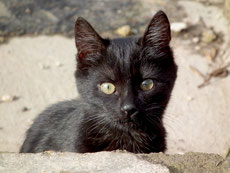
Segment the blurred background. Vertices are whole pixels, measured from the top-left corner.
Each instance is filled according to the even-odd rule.
[[[181,154],[191,151],[224,154],[230,147],[230,34],[230,0],[64,0],[0,0],[0,152],[18,152],[24,139],[26,130],[30,127],[35,117],[50,104],[60,101],[74,98],[78,96],[73,75],[76,66],[75,57],[76,51],[74,40],[74,23],[80,15],[89,21],[101,36],[109,38],[131,36],[141,36],[150,20],[158,10],[162,10],[167,14],[171,24],[173,38],[171,43],[179,69],[177,80],[170,103],[164,117],[164,121],[168,134],[168,148],[167,153],[177,153]]]

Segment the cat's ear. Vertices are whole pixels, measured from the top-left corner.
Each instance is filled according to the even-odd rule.
[[[169,21],[166,15],[163,11],[158,11],[154,16],[151,21],[146,30],[143,37],[142,38],[141,42],[143,46],[158,47],[162,47],[169,46],[169,45],[171,38],[171,34]]]
[[[79,17],[76,22],[75,25],[75,41],[78,52],[78,57],[80,58],[84,58],[88,57],[89,54],[93,54],[100,53],[105,49],[105,44],[104,46],[103,40],[99,35],[93,28],[84,18],[80,17]]]

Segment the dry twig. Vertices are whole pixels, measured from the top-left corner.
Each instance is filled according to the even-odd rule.
[[[201,73],[198,69],[190,65],[190,69],[196,74],[205,79],[205,75]]]
[[[211,78],[216,77],[226,77],[228,74],[228,70],[226,69],[230,66],[230,62],[228,63],[224,66],[216,69],[214,70],[206,76],[203,74],[196,68],[192,66],[190,66],[190,68],[193,72],[197,74],[204,79],[204,82],[202,84],[198,85],[198,88],[201,88],[209,84],[209,83],[211,79]]]

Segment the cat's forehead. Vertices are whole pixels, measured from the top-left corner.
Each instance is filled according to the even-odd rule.
[[[137,38],[126,38],[122,39],[117,39],[111,40],[110,44],[107,49],[107,55],[104,60],[102,64],[101,72],[107,77],[115,81],[120,80],[125,81],[133,77],[137,76],[141,78],[158,78],[159,74],[162,69],[168,69],[162,64],[166,64],[161,62],[167,57],[171,57],[171,52],[169,48],[162,49],[146,47],[145,48],[141,47],[138,43],[139,39]],[[166,59],[172,59],[168,58]]]
[[[124,38],[117,38],[110,40],[111,45],[117,46],[116,45],[120,46],[133,45],[138,43],[139,38],[131,37],[128,37]]]
[[[117,39],[111,40],[110,44],[108,48],[108,52],[112,54],[118,58],[120,58],[127,61],[132,55],[132,54],[136,52],[139,46],[138,47],[138,43],[137,45],[138,39],[136,38],[121,38]]]
[[[134,60],[136,56],[137,57],[140,52],[140,47],[137,42],[138,42],[138,38],[122,38],[120,39],[115,39],[110,41],[110,45],[107,48],[107,55],[104,60],[100,69],[100,71],[105,77],[114,81],[125,81],[129,79],[133,76],[132,70],[133,66],[133,58]]]

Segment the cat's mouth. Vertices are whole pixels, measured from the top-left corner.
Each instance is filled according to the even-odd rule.
[[[117,121],[118,123],[123,125],[126,126],[133,126],[134,122],[131,120],[127,119],[125,120],[119,120]]]

